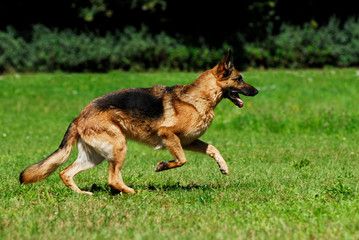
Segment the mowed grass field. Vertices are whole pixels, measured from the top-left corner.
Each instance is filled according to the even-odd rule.
[[[106,74],[70,74],[62,73],[46,74],[4,75],[0,79],[0,239],[359,239],[359,72],[355,69],[325,69],[321,70],[276,70],[244,72],[244,80],[260,89],[256,97],[242,97],[245,103],[241,110],[225,98],[216,108],[216,116],[210,128],[201,139],[214,145],[220,150],[230,169],[230,176],[222,175],[213,159],[197,153],[186,152],[188,162],[183,167],[158,173],[154,171],[156,162],[173,159],[166,150],[158,151],[131,141],[122,174],[126,183],[140,192],[134,195],[113,194],[107,185],[108,165],[106,161],[95,168],[77,175],[75,180],[81,189],[94,191],[94,196],[79,195],[67,188],[57,174],[76,159],[77,151],[75,147],[70,159],[45,181],[31,185],[19,185],[19,174],[26,167],[41,160],[57,149],[69,124],[92,99],[120,88],[135,87],[147,87],[157,84],[167,85],[186,84],[195,80],[199,73],[133,73],[113,72]]]

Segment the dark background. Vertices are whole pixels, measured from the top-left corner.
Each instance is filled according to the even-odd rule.
[[[359,10],[354,1],[317,1],[297,0],[257,1],[207,1],[185,0],[178,1],[162,0],[153,0],[149,1],[139,0],[127,0],[121,1],[117,0],[79,0],[75,1],[63,0],[32,0],[17,0],[13,1],[0,1],[0,30],[4,30],[9,25],[24,33],[31,30],[32,25],[40,23],[50,28],[56,28],[60,29],[69,28],[81,31],[96,31],[100,34],[110,31],[121,30],[126,26],[140,27],[145,24],[151,32],[156,33],[163,31],[172,36],[180,35],[189,41],[203,41],[215,46],[225,41],[231,42],[231,38],[237,38],[238,32],[249,41],[263,38],[268,34],[275,34],[282,23],[288,23],[294,25],[300,25],[310,22],[319,26],[326,23],[332,15],[344,21],[350,16],[358,16]]]
[[[4,1],[0,2],[0,72],[56,71],[108,71],[113,69],[134,70],[180,70],[189,71],[206,69],[221,58],[230,46],[235,52],[234,62],[240,63],[243,68],[252,67],[277,68],[300,68],[333,66],[340,67],[359,67],[359,9],[354,0],[330,1],[297,0],[213,1],[183,0],[54,0],[24,0]]]

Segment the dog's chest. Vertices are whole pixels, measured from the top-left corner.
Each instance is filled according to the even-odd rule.
[[[164,120],[161,125],[161,127],[167,127],[171,128],[174,133],[176,133],[181,140],[181,143],[184,145],[188,144],[197,139],[204,134],[212,122],[214,117],[214,110],[212,106],[208,102],[203,99],[198,99],[192,98],[188,95],[181,98],[181,100],[176,102],[170,101],[166,101],[165,107]]]
[[[186,123],[186,125],[185,129],[180,136],[182,144],[184,145],[188,144],[197,139],[204,134],[211,124],[214,117],[214,112],[212,111],[204,115],[200,115],[197,121],[189,122]]]

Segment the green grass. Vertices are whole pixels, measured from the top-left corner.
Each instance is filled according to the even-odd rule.
[[[130,142],[123,172],[125,183],[141,192],[135,195],[112,195],[107,183],[108,165],[104,163],[93,169],[79,174],[75,180],[80,188],[95,191],[93,196],[80,195],[67,188],[58,177],[58,172],[76,159],[76,149],[69,160],[47,179],[34,185],[19,185],[18,176],[25,167],[41,160],[57,148],[71,120],[76,117],[85,105],[94,98],[119,88],[134,87],[146,87],[156,84],[172,85],[190,83],[197,77],[199,73],[132,73],[112,72],[108,74],[67,74],[63,73],[47,74],[4,75],[0,79],[0,239],[7,239],[343,239],[359,239],[359,97],[359,77],[356,69],[326,69],[291,71],[281,70],[244,72],[245,80],[259,89],[260,93],[255,98],[243,97],[246,105],[241,110],[225,99],[219,104],[213,124],[201,139],[213,144],[220,150],[230,169],[230,176],[225,176],[220,173],[215,161],[204,155],[186,152],[188,163],[181,168],[157,173],[153,171],[158,161],[172,159],[168,151],[155,151],[146,146]]]

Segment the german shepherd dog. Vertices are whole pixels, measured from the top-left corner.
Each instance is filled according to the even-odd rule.
[[[122,179],[121,171],[127,150],[126,138],[132,139],[159,149],[167,148],[175,160],[169,161],[162,161],[157,164],[155,171],[157,172],[183,166],[187,161],[183,149],[203,153],[213,158],[217,163],[222,174],[229,174],[227,165],[217,148],[198,139],[202,136],[210,125],[214,117],[214,109],[223,98],[229,98],[237,107],[242,108],[244,103],[238,95],[254,96],[258,93],[257,89],[244,82],[242,76],[233,66],[230,48],[224,59],[212,69],[204,72],[191,84],[171,86],[156,85],[150,88],[131,88],[118,90],[95,99],[86,106],[79,115],[70,124],[58,149],[45,159],[25,169],[20,175],[20,183],[33,183],[44,179],[54,172],[58,167],[69,159],[74,143],[77,142],[78,150],[78,156],[75,162],[60,173],[60,178],[68,187],[77,192],[87,194],[92,194],[92,192],[82,191],[75,183],[73,179],[77,173],[93,168],[105,159],[109,161],[109,173],[108,184],[114,189],[126,193],[135,193],[135,190],[127,186]]]

